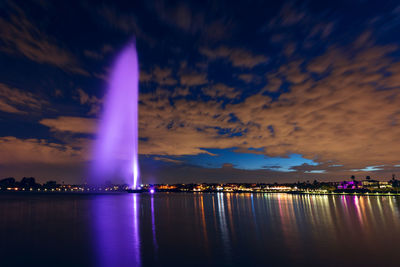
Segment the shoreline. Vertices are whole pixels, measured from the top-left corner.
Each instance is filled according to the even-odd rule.
[[[388,193],[376,192],[378,193],[370,192],[359,193],[357,192],[285,192],[289,194],[304,195],[344,195],[363,196],[400,196],[400,192],[398,193]]]
[[[106,192],[100,192],[96,191],[88,192],[73,192],[69,191],[65,192],[52,191],[48,192],[42,191],[0,191],[0,195],[27,195],[25,196],[34,195],[71,195],[75,196],[80,195],[84,196],[97,195],[110,195],[135,194],[149,194],[170,193],[178,193],[201,194],[212,194],[216,193],[229,194],[229,193],[236,194],[278,194],[305,195],[317,195],[338,196],[342,195],[361,196],[400,196],[400,192],[392,192],[388,193],[376,192],[378,193],[370,192],[317,192],[295,191],[287,191],[283,192],[273,191],[263,192],[257,191],[253,192],[245,191],[192,191],[164,190],[160,191],[156,190],[154,193],[144,190],[127,190],[129,191]]]

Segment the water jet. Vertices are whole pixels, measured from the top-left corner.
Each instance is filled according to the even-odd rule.
[[[108,89],[104,101],[103,110],[100,121],[97,138],[94,149],[94,163],[91,170],[92,182],[101,183],[111,179],[121,179],[129,185],[132,190],[137,190],[139,178],[138,147],[138,107],[139,93],[138,88],[139,76],[138,60],[135,43],[129,43],[118,56],[112,68]]]

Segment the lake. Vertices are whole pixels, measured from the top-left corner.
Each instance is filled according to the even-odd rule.
[[[399,266],[400,234],[400,198],[385,196],[327,196],[319,195],[203,193],[145,193],[141,194],[99,195],[68,195],[0,194],[0,266],[226,266]]]

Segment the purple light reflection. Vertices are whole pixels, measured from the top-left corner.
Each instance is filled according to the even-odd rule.
[[[141,264],[140,245],[140,241],[139,222],[139,216],[137,199],[137,195],[133,194],[133,243],[135,262],[131,265],[134,266],[140,266]]]
[[[155,255],[157,255],[158,250],[158,246],[157,242],[156,233],[155,216],[154,211],[154,195],[151,195],[151,214],[152,226],[153,244],[155,251]],[[153,191],[155,190],[153,189],[152,189]]]
[[[140,195],[136,194],[122,196],[110,196],[104,195],[96,197],[93,201],[93,214],[92,218],[93,232],[93,244],[95,255],[96,267],[128,266],[133,267],[142,265],[141,257],[140,224]]]
[[[94,150],[94,162],[91,173],[93,182],[98,183],[104,182],[112,178],[121,178],[129,184],[132,188],[136,189],[139,177],[138,152],[138,81],[139,75],[137,54],[135,45],[132,43],[123,50],[118,57],[112,69],[108,91],[105,98],[103,113],[98,130],[98,136]]]

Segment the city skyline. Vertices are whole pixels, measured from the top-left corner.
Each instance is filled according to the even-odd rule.
[[[155,1],[130,3],[116,2],[92,6],[89,2],[74,1],[54,4],[47,1],[27,1],[19,4],[9,1],[0,3],[0,58],[2,69],[0,76],[0,171],[3,177],[36,177],[40,181],[52,180],[81,183],[86,181],[88,167],[92,159],[91,149],[101,111],[110,68],[118,53],[135,36],[140,65],[139,139],[140,167],[143,183],[199,182],[276,182],[280,183],[310,180],[343,180],[351,176],[389,179],[400,170],[399,148],[400,129],[398,125],[400,111],[399,98],[400,75],[398,26],[400,7],[394,0],[383,5],[379,1],[329,3],[322,7],[318,1],[270,3],[254,1],[251,5],[228,1],[215,5],[208,3]]]

